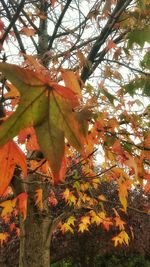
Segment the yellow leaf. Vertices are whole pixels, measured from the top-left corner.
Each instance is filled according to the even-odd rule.
[[[73,203],[75,206],[77,199],[73,194],[67,187],[66,189],[62,194],[62,198],[66,200],[65,201],[67,202],[68,205],[69,203],[70,207]]]
[[[74,223],[76,220],[74,216],[72,216],[68,218],[67,223],[69,225],[73,225],[74,227]]]
[[[62,194],[62,198],[65,199],[66,203],[68,199],[70,194],[70,191],[67,187],[64,192]]]
[[[77,199],[72,193],[71,191],[70,194],[68,201],[69,206],[70,205],[74,204],[75,206]]]
[[[13,210],[16,204],[16,198],[12,199],[14,200],[8,200],[1,203],[0,204],[1,208],[2,206],[3,208],[1,215],[2,217],[6,216],[6,215],[11,213]]]
[[[92,184],[94,188],[94,189],[98,189],[98,188],[100,184],[100,179],[99,178],[96,178],[92,179]]]
[[[87,181],[86,183],[82,183],[80,187],[82,191],[87,191],[85,190],[89,189],[90,185]]]
[[[82,233],[85,231],[88,231],[88,224],[80,223],[79,226],[79,230],[78,231]]]
[[[96,223],[96,225],[99,225],[102,221],[102,219],[95,213],[96,212],[92,210],[90,211],[91,219],[91,223]]]
[[[129,238],[128,234],[124,231],[123,230],[120,234],[121,238],[122,239],[124,244],[128,245],[129,243]]]
[[[115,247],[119,245],[120,244],[122,244],[122,241],[120,237],[118,236],[116,236],[111,239],[114,241],[114,245]]]
[[[90,224],[90,216],[82,216],[81,218],[81,222],[84,224]]]
[[[62,223],[60,229],[63,234],[69,231],[73,234],[74,232],[72,228],[69,224],[65,223],[63,225]]]
[[[115,247],[119,245],[119,244],[123,245],[122,244],[128,245],[129,243],[129,238],[128,234],[124,231],[121,231],[118,235],[112,238],[112,239],[114,242]]]
[[[0,233],[0,245],[4,244],[2,243],[5,242],[7,240],[8,236],[8,235],[5,231],[4,233]]]

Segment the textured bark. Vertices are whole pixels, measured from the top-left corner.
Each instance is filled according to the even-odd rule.
[[[32,183],[28,187],[28,194],[27,215],[26,220],[23,221],[23,218],[19,219],[21,220],[20,226],[21,226],[20,250],[19,267],[50,267],[50,247],[52,228],[52,221],[50,217],[49,208],[47,202],[47,187],[45,184],[45,192],[43,188],[43,199],[44,208],[41,212],[35,204],[35,192],[37,185],[31,182],[37,180],[38,176],[33,176],[31,175],[28,180]]]

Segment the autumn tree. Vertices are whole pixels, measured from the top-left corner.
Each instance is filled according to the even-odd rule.
[[[131,208],[128,204],[128,190],[140,185],[147,193],[150,188],[149,162],[150,158],[150,141],[149,122],[150,112],[148,104],[149,90],[149,82],[150,54],[149,50],[150,34],[149,16],[150,10],[150,1],[133,0],[81,1],[68,0],[62,1],[29,1],[1,0],[0,11],[1,86],[0,113],[1,122],[0,129],[0,188],[2,215],[7,221],[10,212],[20,212],[20,258],[19,267],[48,267],[50,263],[50,248],[52,232],[58,225],[63,232],[74,231],[74,225],[81,232],[88,230],[91,224],[102,225],[107,231],[113,225],[118,228],[118,234],[113,239],[115,246],[123,243],[128,245],[130,237],[126,231],[125,224],[119,213],[121,208],[126,213]],[[99,189],[101,181],[109,182],[113,180],[117,183],[118,191],[118,202],[114,201],[113,212],[109,214],[106,207],[109,200],[103,195],[99,195]],[[1,232],[0,237],[1,243],[9,237],[6,232]],[[80,209],[84,212],[77,222],[76,213]],[[57,212],[57,201],[62,206],[62,210]],[[143,207],[143,212],[149,212],[148,208]]]

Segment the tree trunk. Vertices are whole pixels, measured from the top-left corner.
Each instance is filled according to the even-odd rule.
[[[46,184],[43,189],[43,199],[45,199],[43,202],[43,208],[41,212],[35,203],[35,190],[40,187],[35,184],[37,183],[33,183],[38,179],[37,175],[31,175],[28,180],[30,184],[28,184],[28,196],[27,211],[27,215],[26,219],[20,218],[20,227],[21,231],[20,244],[20,252],[19,267],[50,267],[50,246],[52,230],[52,220],[50,217],[49,206],[48,208],[47,199],[48,185]]]

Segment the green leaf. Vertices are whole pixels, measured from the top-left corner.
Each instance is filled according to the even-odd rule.
[[[143,60],[140,62],[142,63],[140,63],[143,68],[150,69],[150,52],[148,51],[144,56]]]
[[[66,167],[64,163],[64,152],[65,154],[64,147],[64,132],[60,130],[57,126],[53,124],[50,118],[48,119],[50,120],[46,120],[41,124],[35,127],[36,132],[38,141],[41,149],[46,158],[50,161],[49,162],[53,176],[55,184],[56,184],[60,181],[63,181],[66,169]]]
[[[124,86],[125,93],[129,93],[132,96],[136,94],[136,91],[140,89],[141,91],[142,89],[142,94],[146,96],[150,96],[150,78],[148,77],[141,77],[133,80],[129,83],[125,85]]]
[[[146,42],[150,43],[150,28],[145,28],[147,29],[137,30],[139,29],[134,30],[128,34],[128,40],[129,38],[127,48],[130,49],[131,49],[134,43],[138,44],[139,45],[143,48],[143,47],[145,43]]]
[[[21,94],[21,99],[17,108],[13,115],[8,118],[0,127],[0,146],[5,144],[11,139],[16,136],[19,131],[27,127],[36,125],[42,121],[46,117],[48,109],[48,101],[45,92],[45,86],[35,77],[33,72],[28,70],[22,69],[14,65],[4,63],[0,63],[0,69],[7,78],[11,81]]]

